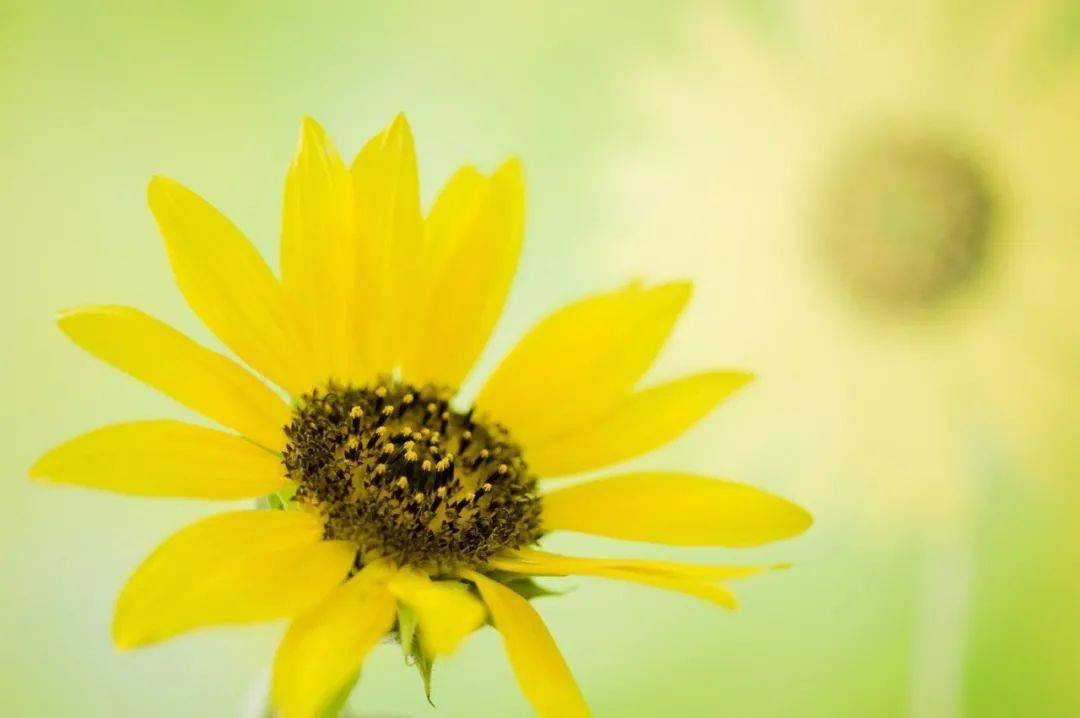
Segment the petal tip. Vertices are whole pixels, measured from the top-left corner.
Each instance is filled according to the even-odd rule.
[[[326,132],[322,125],[316,120],[310,116],[304,115],[301,119],[301,123],[300,134],[298,144],[298,154],[306,148],[320,147],[326,143]]]
[[[627,288],[630,291],[636,291],[658,310],[676,315],[681,313],[691,299],[693,292],[693,281],[686,279],[669,281],[657,284],[648,285],[639,277],[631,281]]]
[[[152,195],[158,193],[180,186],[178,182],[165,175],[159,174],[153,174],[150,178],[147,184],[148,195]]]
[[[81,325],[81,320],[94,320],[123,311],[124,308],[116,305],[84,305],[62,309],[56,312],[54,317],[58,327],[70,339],[81,346],[79,337]]]
[[[736,377],[740,387],[744,386],[756,380],[757,376],[755,372],[747,370],[737,370],[731,373]]]
[[[715,369],[704,373],[718,392],[722,392],[726,396],[740,390],[757,379],[756,374],[750,371],[741,369]]]
[[[793,502],[789,502],[792,512],[792,530],[788,537],[793,537],[801,534],[808,530],[813,525],[814,521],[813,515],[807,510],[801,506]]]
[[[98,305],[82,305],[60,309],[55,312],[55,320],[59,323],[65,323],[80,317],[84,317],[96,315],[104,315],[124,310],[125,308],[118,305],[96,304]],[[139,311],[129,309],[127,311]]]
[[[164,175],[154,174],[148,182],[146,192],[147,203],[152,213],[158,221],[160,226],[163,221],[164,213],[169,207],[169,203],[177,201],[179,195],[185,192],[192,194],[178,182]]]
[[[72,307],[58,310],[54,313],[54,320],[61,331],[66,335],[71,337],[71,324],[78,316],[86,314],[90,308],[86,307]]]
[[[512,156],[503,161],[497,168],[494,174],[495,177],[504,177],[509,180],[520,181],[523,179],[524,169],[523,162],[521,158],[517,156]]]
[[[141,640],[137,633],[131,630],[130,626],[126,626],[123,621],[118,611],[113,620],[111,634],[112,642],[117,651],[125,653],[133,650],[147,642]]]
[[[404,111],[399,111],[395,115],[388,128],[391,134],[396,133],[411,133],[411,126]]]
[[[37,481],[49,481],[53,470],[52,459],[54,451],[50,450],[37,458],[27,469],[27,476],[31,479]]]
[[[689,301],[693,293],[693,282],[688,279],[682,279],[669,282],[661,285],[656,288],[659,291],[670,292],[673,301],[684,307]]]
[[[303,115],[301,118],[301,134],[314,133],[321,133],[323,129],[320,123],[310,115]]]
[[[412,152],[413,138],[410,124],[404,112],[397,113],[391,121],[375,139],[385,148],[389,148],[399,151]]]
[[[120,653],[129,653],[138,647],[136,643],[127,641],[126,639],[122,639],[114,635],[113,640],[114,648]]]
[[[58,324],[68,319],[74,314],[82,309],[81,307],[68,307],[54,311],[54,318]]]

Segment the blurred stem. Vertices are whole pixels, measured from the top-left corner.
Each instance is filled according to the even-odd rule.
[[[973,559],[974,545],[971,527],[965,517],[957,520],[944,532],[927,541],[921,581],[918,591],[915,622],[909,670],[909,715],[913,718],[959,718],[963,708],[964,669],[967,646],[973,579]]]
[[[1024,716],[1028,718],[1071,718],[1080,715],[1080,580],[1075,568],[1080,565],[1080,443],[1075,422],[1063,427],[1071,434],[1065,447],[1049,446],[1043,466],[1021,470],[1014,467],[995,476],[979,521],[978,563],[966,678],[967,714],[971,716]]]

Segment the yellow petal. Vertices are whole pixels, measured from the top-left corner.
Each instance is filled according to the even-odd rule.
[[[456,388],[460,385],[482,351],[499,317],[517,265],[524,231],[524,187],[520,163],[512,159],[498,169],[490,180],[478,178],[474,171],[460,171],[439,197],[425,226],[425,249],[420,270],[424,279],[417,287],[425,292],[414,312],[415,320],[407,325],[414,336],[404,345],[411,350],[403,362],[403,374],[417,384],[432,383]]]
[[[417,571],[403,569],[390,579],[388,586],[391,592],[403,603],[413,610],[419,623],[421,645],[426,654],[432,658],[450,653],[455,650],[462,640],[480,626],[486,617],[483,605],[472,596],[461,583],[454,581],[432,581],[427,575]]]
[[[656,357],[691,292],[689,283],[677,282],[646,289],[634,284],[623,290],[586,299],[562,309],[537,324],[504,359],[483,388],[475,404],[511,429],[516,438],[528,446],[598,418],[625,397]]]
[[[550,477],[564,475],[600,468],[641,454],[663,445],[677,437],[703,417],[717,404],[753,378],[748,373],[716,371],[698,374],[633,393],[613,407],[610,411],[589,423],[527,447],[530,468],[542,476]]]
[[[303,511],[239,511],[209,517],[180,530],[153,552],[134,573],[118,599],[113,627],[114,641],[119,648],[130,648],[160,641],[196,627],[224,624],[256,622],[295,616],[314,605],[344,579],[352,565],[356,548],[347,542],[322,540],[322,521]]]
[[[540,718],[571,718],[589,716],[590,712],[565,660],[541,619],[526,599],[501,584],[473,571],[466,571],[462,575],[476,585],[491,614],[494,625],[501,635],[509,661],[523,693],[532,705]]]
[[[308,390],[303,371],[297,366],[297,340],[292,330],[280,286],[263,259],[239,230],[209,203],[173,180],[158,176],[152,179],[148,188],[148,201],[164,240],[177,283],[192,309],[221,340],[245,362],[294,395]]]
[[[273,665],[272,692],[275,705],[283,718],[318,718],[329,704],[356,676],[366,655],[392,627],[395,613],[395,600],[383,581],[373,578],[370,569],[366,568],[356,576],[334,591],[314,608],[293,621],[277,651]]]
[[[572,575],[587,575],[639,583],[669,590],[690,594],[728,608],[736,608],[735,596],[725,587],[716,583],[723,580],[747,577],[777,566],[708,566],[642,559],[602,559],[569,557],[524,549],[490,560],[491,566],[498,569],[522,574],[559,576]]]
[[[743,547],[757,545],[799,534],[811,525],[812,518],[805,510],[786,500],[743,484],[685,474],[657,472],[630,474],[579,484],[543,496],[543,524],[546,530],[567,530],[627,540],[656,542],[670,545]]]
[[[288,485],[279,457],[241,437],[176,421],[160,420],[116,424],[81,435],[49,451],[30,468],[30,475],[35,478],[139,495],[224,499],[252,498],[279,491]]]
[[[356,279],[353,240],[353,209],[351,176],[322,127],[309,117],[302,121],[299,147],[286,176],[281,239],[282,284],[286,300],[304,336],[309,385],[333,378],[344,381],[357,352],[350,331],[355,318],[349,314],[356,305],[351,299]]]
[[[689,578],[705,581],[717,581],[750,577],[768,570],[787,568],[787,564],[755,565],[712,565],[690,564],[652,559],[604,558],[587,558],[559,555],[528,548],[507,551],[504,555],[492,558],[489,563],[494,567],[504,570],[534,575],[568,575],[575,574],[598,575],[603,571],[633,572],[661,576]]]
[[[477,210],[479,203],[486,195],[490,186],[490,179],[470,165],[459,167],[440,191],[423,223],[422,236],[422,254],[424,261],[421,271],[430,276],[441,273],[434,268],[444,266],[458,245],[464,230]]]
[[[237,431],[271,449],[277,450],[284,446],[283,428],[290,420],[290,409],[278,396],[254,376],[229,359],[200,345],[163,323],[136,309],[119,306],[95,306],[75,309],[60,314],[58,323],[62,331],[77,344],[95,356],[159,390],[192,409]]]
[[[367,367],[377,372],[392,370],[400,358],[403,336],[402,327],[410,321],[415,301],[415,287],[420,260],[422,231],[416,158],[411,131],[404,115],[399,114],[392,123],[363,147],[352,165],[356,222],[355,230],[358,277],[356,281],[357,331]]]

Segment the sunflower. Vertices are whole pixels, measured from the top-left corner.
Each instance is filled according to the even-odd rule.
[[[591,575],[665,588],[733,608],[735,601],[725,583],[767,567],[689,565],[665,561],[565,557],[536,547],[545,533],[558,530],[683,546],[752,546],[798,534],[810,524],[808,513],[790,502],[739,483],[681,473],[624,473],[541,493],[538,481],[607,467],[672,440],[752,377],[740,371],[709,371],[644,388],[637,387],[690,296],[690,284],[632,285],[568,305],[537,324],[502,361],[471,403],[455,395],[492,331],[512,280],[523,236],[524,189],[520,163],[511,159],[488,176],[467,165],[452,175],[425,217],[421,214],[414,146],[408,123],[400,115],[346,166],[319,124],[306,118],[285,185],[279,281],[240,231],[207,202],[171,179],[153,177],[147,195],[179,287],[194,312],[235,355],[279,389],[136,308],[94,305],[60,313],[59,328],[80,347],[232,431],[167,420],[126,422],[91,431],[47,452],[29,471],[34,478],[140,495],[230,500],[262,496],[265,508],[217,514],[182,529],[157,548],[134,573],[118,598],[112,634],[121,650],[152,644],[201,626],[291,619],[273,663],[271,697],[284,718],[310,718],[334,710],[347,698],[369,649],[391,634],[429,682],[432,664],[488,620],[498,629],[520,687],[539,715],[563,718],[589,713],[564,659],[528,599],[544,593],[531,576]]]
[[[701,313],[687,313],[688,335],[754,365],[766,378],[759,403],[744,415],[740,462],[813,481],[818,498],[874,528],[952,532],[969,518],[975,469],[1005,457],[1027,479],[1045,484],[1063,471],[1052,455],[1066,425],[1075,440],[1075,388],[1080,344],[1073,308],[1080,298],[1072,276],[1078,265],[1080,157],[1074,131],[1080,124],[1080,75],[1063,27],[1075,4],[1043,0],[1005,4],[831,0],[791,6],[769,35],[711,7],[691,14],[680,53],[637,70],[627,88],[636,124],[633,139],[613,147],[610,174],[619,217],[610,243],[618,247],[618,270],[668,272],[698,268]],[[701,241],[701,217],[717,217],[715,241]],[[647,239],[660,234],[670,238],[661,248]],[[788,450],[769,451],[779,440]]]

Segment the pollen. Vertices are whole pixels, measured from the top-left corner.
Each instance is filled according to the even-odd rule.
[[[285,430],[288,441],[282,456],[289,477],[298,483],[295,500],[313,507],[325,517],[325,538],[351,541],[359,547],[358,563],[364,564],[382,557],[437,573],[465,567],[480,567],[499,550],[530,545],[540,536],[540,504],[536,478],[529,472],[520,447],[501,424],[476,417],[475,411],[458,412],[449,405],[449,393],[433,386],[418,387],[383,378],[373,386],[343,387],[334,384],[301,397]]]

